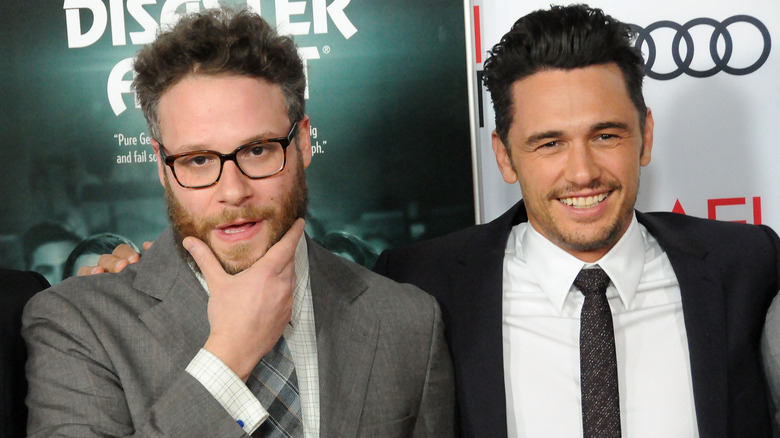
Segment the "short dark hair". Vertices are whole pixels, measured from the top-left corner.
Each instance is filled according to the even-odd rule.
[[[138,253],[138,247],[128,238],[117,234],[109,233],[101,233],[89,236],[85,239],[80,241],[70,253],[63,267],[63,280],[77,274],[75,265],[79,257],[86,254],[95,254],[100,255],[107,254],[111,254],[115,248],[121,244],[125,244],[129,246]]]
[[[517,81],[545,69],[572,69],[610,63],[617,64],[625,79],[629,95],[639,113],[640,127],[644,128],[646,108],[642,92],[642,82],[644,75],[644,62],[639,48],[634,47],[635,33],[629,26],[605,14],[602,10],[582,5],[553,6],[548,10],[537,10],[517,20],[512,27],[492,49],[484,65],[484,82],[491,95],[495,112],[497,134],[508,149],[507,137],[513,116],[512,85]]]
[[[233,74],[262,79],[272,84],[280,85],[285,98],[288,116],[291,123],[303,119],[305,112],[305,101],[304,96],[306,84],[303,63],[291,38],[278,35],[275,29],[259,16],[245,10],[221,9],[209,9],[199,13],[185,16],[171,29],[160,33],[155,41],[140,50],[134,63],[135,75],[133,86],[148,124],[151,137],[161,142],[158,121],[158,104],[163,93],[191,73],[208,75]]]
[[[54,242],[67,242],[72,243],[75,247],[82,239],[80,236],[68,230],[60,224],[49,222],[42,222],[27,229],[22,237],[23,254],[25,263],[27,270],[31,268],[35,251],[40,247],[46,244]]]

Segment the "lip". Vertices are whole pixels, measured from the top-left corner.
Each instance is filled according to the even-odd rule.
[[[572,195],[557,198],[557,201],[564,206],[577,211],[591,210],[604,205],[604,204],[611,196],[613,192],[612,190],[604,192]]]
[[[239,219],[228,224],[221,225],[215,228],[214,232],[219,239],[226,242],[237,242],[250,239],[256,235],[261,231],[263,222],[262,220],[257,220],[259,221]]]

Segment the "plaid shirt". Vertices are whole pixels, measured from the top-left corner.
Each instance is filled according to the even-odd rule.
[[[315,325],[309,274],[308,252],[305,236],[302,236],[296,249],[294,262],[296,275],[291,322],[286,327],[283,334],[292,354],[299,385],[305,438],[315,438],[319,436],[319,382]],[[243,428],[250,436],[268,417],[268,413],[241,379],[219,359],[205,349],[201,349],[187,367],[186,371],[199,381]],[[204,278],[198,274],[198,278],[208,293],[208,288]]]

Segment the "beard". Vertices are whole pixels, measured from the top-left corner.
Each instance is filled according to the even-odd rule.
[[[204,217],[196,217],[183,206],[174,194],[170,186],[167,172],[164,176],[165,193],[168,217],[173,229],[175,241],[180,254],[194,270],[200,273],[199,267],[187,250],[183,248],[182,240],[188,236],[196,237],[206,243],[217,258],[225,271],[233,276],[252,266],[260,258],[247,258],[254,248],[251,243],[239,243],[234,245],[224,254],[220,254],[215,251],[211,241],[210,233],[221,224],[230,223],[240,218],[264,222],[268,230],[269,241],[262,253],[264,255],[270,247],[280,240],[296,220],[306,215],[308,200],[308,193],[302,160],[298,154],[296,177],[291,190],[282,197],[280,207],[252,205],[227,209],[217,214]]]
[[[549,196],[550,202],[560,202],[556,200],[579,191],[584,188],[591,189],[605,189],[614,193],[624,193],[627,197],[619,207],[611,222],[596,231],[586,232],[575,229],[567,229],[559,225],[555,217],[551,217],[544,225],[550,239],[564,249],[580,252],[590,252],[612,248],[622,236],[632,219],[637,193],[626,193],[623,185],[616,181],[603,182],[596,181],[585,187],[570,186],[560,190],[553,190]],[[636,184],[638,188],[639,181]]]

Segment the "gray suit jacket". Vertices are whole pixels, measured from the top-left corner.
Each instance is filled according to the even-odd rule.
[[[175,248],[171,231],[167,229],[138,264],[126,268],[121,274],[72,278],[35,297],[24,310],[23,333],[28,346],[29,412],[28,433],[32,436],[246,437],[245,433],[201,384],[183,370],[208,338],[207,294]],[[308,240],[311,282],[318,351],[322,437],[353,437],[452,436],[454,427],[454,387],[451,360],[444,340],[440,311],[434,299],[413,286],[397,284],[333,255]]]

